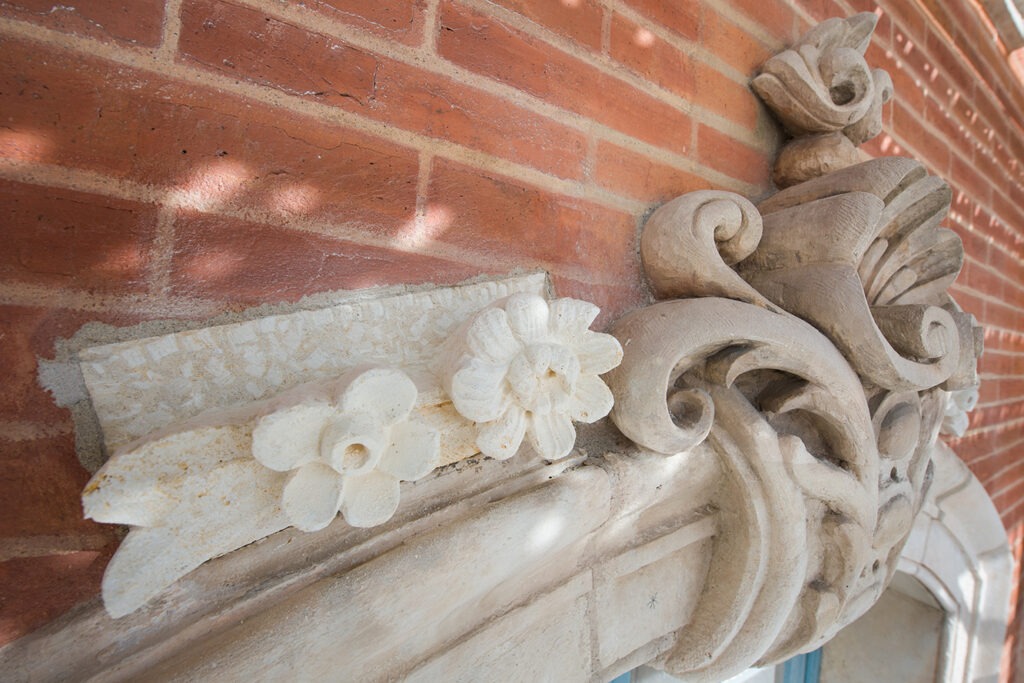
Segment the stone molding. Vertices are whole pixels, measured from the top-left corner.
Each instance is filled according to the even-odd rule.
[[[605,335],[588,329],[599,311],[589,303],[553,297],[543,274],[379,298],[90,349],[80,354],[82,369],[111,457],[83,493],[87,514],[133,527],[104,577],[104,605],[91,604],[0,651],[13,679],[164,680],[291,678],[329,680],[529,679],[606,680],[644,664],[707,683],[817,647],[873,605],[894,573],[936,473],[939,428],[959,429],[975,386],[981,331],[946,292],[963,263],[957,235],[938,226],[949,207],[949,188],[912,160],[887,158],[860,163],[848,151],[873,134],[892,82],[862,60],[874,17],[826,21],[764,67],[754,86],[797,138],[783,152],[790,186],[756,205],[734,194],[707,190],[678,197],[653,213],[643,231],[639,253],[658,302],[625,315]]]
[[[945,651],[938,680],[945,682],[980,681],[995,683],[998,679],[1013,585],[1013,560],[999,514],[982,485],[949,448],[940,443],[933,452],[935,480],[898,562],[897,569],[918,579],[939,601],[947,615]]]

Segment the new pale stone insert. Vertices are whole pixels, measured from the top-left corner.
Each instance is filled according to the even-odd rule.
[[[343,305],[92,349],[84,353],[84,373],[110,446],[121,444],[82,494],[86,516],[133,527],[104,575],[103,594],[107,608],[114,617],[133,611],[169,584],[207,560],[291,526],[311,533],[327,527],[339,513],[353,527],[373,527],[389,521],[400,504],[400,481],[419,481],[436,467],[471,456],[481,448],[507,458],[516,453],[526,433],[541,456],[554,460],[569,455],[576,437],[571,420],[594,422],[611,410],[611,393],[598,376],[622,359],[617,339],[587,329],[598,313],[597,306],[569,299],[545,300],[546,282],[542,275]]]

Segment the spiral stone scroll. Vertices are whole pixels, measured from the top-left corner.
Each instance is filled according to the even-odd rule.
[[[641,238],[642,263],[660,302],[622,318],[611,328],[625,351],[621,365],[606,376],[616,401],[610,417],[624,434],[644,448],[667,455],[696,448],[711,448],[725,476],[716,505],[723,515],[706,586],[689,624],[677,633],[674,647],[654,664],[690,681],[721,681],[754,664],[769,664],[817,647],[868,609],[886,587],[930,481],[930,455],[950,405],[977,386],[976,363],[981,351],[979,327],[946,293],[963,264],[963,247],[955,233],[939,226],[950,206],[950,188],[911,159],[886,158],[860,163],[854,146],[879,133],[881,106],[891,95],[891,82],[885,72],[870,69],[862,59],[876,20],[872,14],[826,21],[767,64],[752,85],[795,138],[781,154],[775,177],[786,188],[755,205],[732,193],[703,191],[681,196],[653,212]],[[840,135],[842,155],[825,154]]]

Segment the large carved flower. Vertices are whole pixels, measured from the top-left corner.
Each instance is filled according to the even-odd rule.
[[[290,406],[262,417],[253,429],[252,448],[254,457],[269,469],[294,472],[283,490],[282,507],[291,524],[304,531],[315,531],[326,527],[340,510],[348,524],[357,527],[371,527],[385,522],[394,514],[399,502],[399,481],[421,479],[436,466],[440,458],[440,436],[438,432],[408,419],[417,398],[417,387],[407,375],[395,369],[374,368],[361,373],[347,386],[335,402],[317,399]]]
[[[466,326],[457,340],[459,350],[448,374],[449,392],[458,413],[478,424],[476,444],[483,454],[502,460],[516,453],[525,435],[537,452],[547,459],[556,459],[569,454],[577,438],[572,421],[591,423],[607,415],[613,404],[613,395],[598,375],[616,367],[622,359],[622,347],[614,337],[588,330],[600,310],[591,303],[565,298],[548,302],[534,294],[516,294],[479,313]]]

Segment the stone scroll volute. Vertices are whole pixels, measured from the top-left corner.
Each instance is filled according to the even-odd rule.
[[[654,664],[688,681],[721,681],[755,664],[770,664],[817,647],[868,609],[886,587],[930,481],[930,454],[940,429],[960,430],[977,384],[976,361],[981,352],[980,327],[946,292],[963,264],[960,238],[940,225],[949,207],[950,189],[911,159],[885,158],[861,163],[854,146],[879,133],[881,107],[892,95],[887,73],[867,67],[863,55],[876,21],[872,14],[825,21],[767,64],[752,85],[794,137],[777,160],[776,181],[786,188],[755,205],[726,192],[699,191],[675,199],[651,214],[640,240],[644,267],[656,296],[666,300],[625,316],[611,329],[626,349],[622,364],[607,376],[616,401],[610,417],[625,435],[644,448],[667,455],[702,444],[712,448],[726,476],[716,505],[726,512],[706,587],[690,623],[678,632],[675,645]]]
[[[300,662],[307,674],[434,680],[423,671],[476,670],[479,659],[455,660],[489,630],[531,633],[538,619],[564,643],[580,644],[580,678],[610,678],[645,662],[688,680],[717,683],[755,664],[769,664],[817,647],[872,606],[888,583],[931,479],[930,458],[939,431],[961,432],[976,398],[980,329],[947,292],[964,261],[960,239],[940,225],[949,207],[949,188],[912,159],[888,158],[862,162],[855,146],[878,133],[892,81],[863,60],[875,17],[825,21],[765,66],[752,85],[791,135],[776,164],[778,192],[755,203],[726,191],[685,194],[657,209],[643,226],[639,254],[657,302],[621,317],[606,334],[590,329],[599,311],[587,302],[554,297],[544,273],[366,299],[84,350],[78,359],[111,457],[82,494],[86,514],[96,520],[133,526],[104,578],[105,621],[85,621],[79,633],[116,633],[102,646],[144,674],[150,664],[133,649],[166,599],[183,633],[206,611],[173,592],[183,578],[224,560],[286,554],[318,533],[325,540],[321,567],[296,566],[291,573],[260,572],[208,621],[236,632],[206,649],[180,646],[173,655],[181,671],[242,671],[265,664],[247,639],[263,632],[290,676],[293,651],[317,652]],[[624,610],[640,604],[642,619],[629,623]],[[261,607],[263,590],[282,606]],[[105,665],[87,653],[91,673]],[[517,609],[534,615],[518,624]]]

